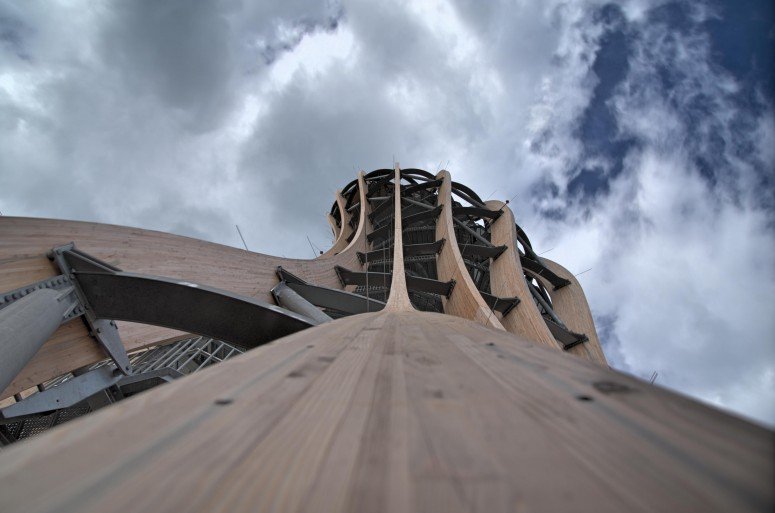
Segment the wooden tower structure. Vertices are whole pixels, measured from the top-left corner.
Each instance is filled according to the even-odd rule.
[[[159,232],[102,224],[0,216],[0,443],[0,511],[50,512],[59,511],[384,511],[388,512],[521,511],[771,511],[773,503],[774,432],[608,368],[585,296],[576,278],[560,265],[536,254],[506,201],[485,201],[445,171],[436,174],[397,167],[360,174],[338,192],[328,218],[336,240],[330,249],[313,260],[285,259]]]

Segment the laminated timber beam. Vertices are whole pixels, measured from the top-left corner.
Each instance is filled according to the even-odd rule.
[[[517,244],[517,235],[513,212],[503,201],[488,201],[486,206],[494,210],[502,210],[503,214],[490,225],[492,243],[504,248],[502,256],[490,262],[490,286],[493,294],[503,296],[512,296],[528,299],[524,305],[512,312],[510,316],[501,320],[506,330],[526,339],[551,348],[559,349],[560,347],[545,322],[539,311],[534,305],[524,276]]]
[[[520,238],[512,211],[505,202],[489,200],[486,205],[493,210],[502,210],[504,214],[490,225],[492,242],[506,247],[503,258],[491,262],[491,286],[493,294],[529,298],[536,294],[524,280],[523,264],[529,261],[528,271],[550,287],[551,311],[561,319],[560,323],[544,318],[532,302],[517,310],[508,318],[500,319],[507,330],[546,346],[564,349],[573,354],[603,365],[607,363],[595,330],[589,306],[578,282],[573,283],[574,277],[566,270],[546,259],[541,259],[541,265],[519,254],[517,243]],[[555,304],[555,298],[560,298],[560,302]]]
[[[410,301],[408,290],[409,286],[408,277],[405,273],[403,246],[403,231],[405,219],[402,218],[402,203],[401,199],[402,193],[400,185],[401,181],[401,170],[397,162],[394,168],[396,185],[393,198],[394,202],[393,265],[391,276],[391,285],[387,303],[385,310],[389,312],[410,312],[415,310]],[[442,283],[435,280],[422,280],[424,285],[431,286]],[[451,291],[452,283],[448,291]]]
[[[327,220],[332,230],[334,241],[338,238],[341,229],[333,215],[329,213],[328,215],[327,213]]]
[[[404,300],[402,308],[340,319],[282,339],[225,362],[205,372],[187,376],[0,451],[0,511],[69,512],[177,512],[334,511],[441,512],[460,511],[513,512],[516,504],[525,511],[665,511],[742,512],[770,510],[773,503],[773,432],[648,383],[461,318],[408,310]]]
[[[582,288],[575,276],[569,271],[560,265],[546,258],[541,258],[544,265],[555,274],[570,281],[571,285],[553,290],[547,286],[551,300],[554,312],[561,318],[567,329],[572,332],[585,335],[588,340],[571,348],[568,352],[590,360],[605,363],[605,356],[602,350],[588,303]],[[549,285],[548,280],[544,282]]]
[[[340,224],[337,228],[336,238],[333,245],[322,255],[327,256],[331,256],[343,250],[348,245],[350,240],[352,240],[351,236],[354,232],[351,221],[351,216],[345,207],[345,200],[340,191],[337,191],[336,196],[336,203],[339,214]]]
[[[437,258],[437,268],[439,281],[452,281],[456,283],[454,291],[449,298],[444,300],[444,313],[473,320],[489,327],[500,330],[504,330],[503,325],[479,292],[466,267],[457,242],[454,228],[455,224],[452,214],[452,182],[449,172],[444,170],[437,175],[437,179],[442,180],[442,184],[439,188],[438,201],[440,206],[444,206],[436,223],[436,240],[444,239],[448,240]]]

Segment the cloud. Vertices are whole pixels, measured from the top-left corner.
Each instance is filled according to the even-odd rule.
[[[582,98],[565,79],[561,92],[551,89],[543,108],[557,118],[540,113],[536,144],[532,144],[534,162],[547,169],[534,191],[534,204],[544,215],[544,224],[533,238],[559,248],[551,255],[576,270],[594,269],[582,278],[605,337],[613,343],[609,355],[614,365],[644,377],[659,371],[660,383],[771,424],[775,423],[775,392],[771,384],[775,373],[775,348],[771,343],[775,323],[768,313],[775,288],[772,190],[768,185],[773,167],[770,133],[772,106],[765,99],[747,96],[745,85],[714,62],[707,33],[700,29],[708,12],[675,3],[658,7],[631,21],[619,14],[617,23],[602,27],[617,34],[615,38],[584,23],[576,24],[577,38],[599,45],[592,67],[570,66],[582,74],[574,87],[594,92],[582,116],[554,96]],[[606,45],[617,39],[627,51],[625,73],[608,83],[604,101],[597,101],[601,89],[599,60],[606,57]],[[584,130],[591,117],[606,121],[601,134]],[[578,181],[586,182],[587,187],[573,188]]]
[[[137,95],[153,95],[185,128],[196,131],[205,131],[217,126],[234,104],[237,48],[232,36],[225,6],[201,1],[193,4],[184,1],[162,2],[146,0],[117,5],[117,9],[108,16],[100,35],[98,51],[102,62],[118,75],[117,79],[127,88],[126,93]]]

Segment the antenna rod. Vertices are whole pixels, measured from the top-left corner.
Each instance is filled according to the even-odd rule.
[[[238,225],[235,224],[235,226],[242,241],[246,251],[249,251],[245,241],[244,237],[243,237]]]

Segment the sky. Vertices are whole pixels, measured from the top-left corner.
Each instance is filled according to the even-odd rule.
[[[160,230],[240,247],[238,224],[251,251],[309,259],[328,246],[332,243],[326,216],[336,192],[363,170],[391,167],[394,162],[435,172],[443,168],[485,198],[508,200],[536,250],[578,274],[588,298],[609,363],[614,367],[672,389],[775,427],[775,124],[775,19],[771,0],[651,0],[369,1],[74,1],[0,1],[0,211],[3,215],[59,218],[103,222]]]

